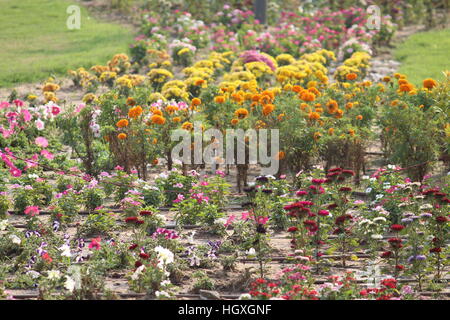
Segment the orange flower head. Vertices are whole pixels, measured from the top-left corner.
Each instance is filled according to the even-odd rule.
[[[142,114],[143,110],[141,106],[137,106],[132,108],[131,108],[128,113],[128,116],[131,118],[136,119]]]
[[[199,106],[201,104],[201,100],[198,98],[193,98],[191,103],[192,103],[193,106]]]
[[[359,115],[357,116],[356,117],[357,120],[362,120],[363,118],[363,116],[361,115]]]
[[[179,117],[175,117],[171,120],[176,123],[181,122],[181,118]]]
[[[189,131],[193,130],[193,124],[190,122],[184,122],[181,127],[183,129]]]
[[[220,96],[216,96],[214,99],[215,103],[220,103],[220,104],[225,102],[225,97],[221,95]]]
[[[234,125],[236,125],[239,121],[240,120],[235,118],[231,120],[231,124]]]
[[[135,106],[136,104],[136,102],[134,98],[130,97],[128,97],[126,101],[126,104],[129,106]]]
[[[329,128],[328,131],[328,133],[330,136],[334,134],[335,129],[333,128]]]
[[[116,125],[117,127],[122,128],[126,127],[130,124],[129,123],[127,119],[122,119],[120,120],[116,123]]]
[[[328,113],[333,114],[337,112],[339,108],[338,109],[338,105],[336,101],[331,99],[331,100],[328,101],[326,105],[328,109]]]
[[[156,114],[154,114],[151,118],[152,123],[160,125],[163,125],[166,121],[166,119],[160,115]]]
[[[320,118],[320,114],[317,112],[313,112],[309,113],[309,116],[308,116],[310,120],[319,120]]]
[[[249,113],[247,109],[243,108],[240,108],[236,110],[234,114],[235,114],[235,116],[239,119],[243,119],[247,117]]]
[[[283,160],[285,157],[285,152],[283,151],[279,151],[276,157],[277,160]]]
[[[430,78],[423,80],[423,87],[429,89],[430,89],[434,88],[437,84],[438,83],[434,80]]]
[[[127,135],[124,133],[119,133],[117,137],[119,138],[117,139],[124,140],[127,138]]]
[[[264,116],[267,116],[274,111],[275,107],[273,104],[267,104],[263,106],[263,110],[262,111]]]
[[[350,81],[352,81],[356,79],[357,79],[358,75],[355,73],[350,73],[346,75],[346,79]]]

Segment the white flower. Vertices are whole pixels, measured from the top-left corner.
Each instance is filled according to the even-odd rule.
[[[0,231],[2,231],[6,230],[6,227],[7,229],[9,222],[8,224],[8,220],[4,220],[0,221]]]
[[[59,280],[61,276],[61,275],[60,271],[56,270],[51,270],[47,272],[47,278],[50,280]]]
[[[64,285],[65,289],[69,290],[70,292],[74,292],[73,291],[75,288],[76,283],[71,277],[67,276],[66,275],[66,280]]]
[[[165,291],[156,291],[155,294],[157,298],[170,298],[170,294]]]
[[[428,210],[433,208],[431,204],[425,204],[421,206],[418,208],[421,210]]]
[[[239,300],[249,300],[251,299],[251,295],[247,293],[243,293],[245,294],[241,294],[238,299]]]
[[[38,279],[36,278],[40,277],[41,274],[40,273],[33,270],[31,270],[26,273],[26,274],[30,276],[31,276],[32,279]]]
[[[71,257],[72,256],[70,248],[70,246],[66,244],[62,245],[59,249],[58,247],[58,250],[62,251],[61,254],[61,256],[67,257]]]
[[[161,285],[161,287],[167,286],[171,284],[171,281],[169,280],[165,280],[163,281],[162,281],[160,285]]]
[[[157,252],[158,256],[158,261],[159,259],[158,266],[159,268],[163,269],[165,265],[172,263],[174,260],[174,254],[169,250],[160,246],[157,246],[154,250]]]
[[[168,175],[167,174],[163,172],[164,173],[160,173],[158,177],[163,179],[167,179],[168,177]]]
[[[254,248],[250,248],[247,252],[246,250],[246,255],[250,257],[252,257],[256,255],[256,250]]]
[[[373,189],[370,187],[368,187],[365,191],[366,193],[370,193]]]
[[[226,223],[227,223],[227,219],[223,218],[219,218],[214,220],[214,224],[223,225]]]
[[[10,235],[9,237],[12,242],[13,243],[19,245],[21,244],[21,240],[18,236],[14,235]]]
[[[145,269],[145,265],[140,265],[142,266],[138,267],[131,277],[132,280],[137,280],[142,273]]]
[[[375,217],[377,218],[373,219],[373,222],[381,222],[379,221],[383,222],[386,222],[386,219],[383,217]]]
[[[29,173],[28,178],[32,179],[36,179],[40,177],[36,174],[30,174]]]
[[[379,240],[383,239],[383,236],[379,234],[374,234],[370,237],[375,240]]]
[[[387,168],[390,169],[395,169],[395,165],[389,165],[391,164],[387,165]]]
[[[376,197],[377,200],[382,198],[385,196],[382,194],[377,194]]]
[[[362,178],[362,180],[366,180],[370,179],[370,177],[366,175],[363,175]]]

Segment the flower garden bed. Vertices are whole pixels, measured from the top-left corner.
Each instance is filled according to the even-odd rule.
[[[424,79],[420,86],[412,84],[404,73],[386,74],[375,82],[369,81],[373,49],[391,39],[396,27],[386,16],[382,31],[367,29],[367,12],[357,8],[338,9],[310,8],[311,12],[283,12],[272,7],[267,28],[257,23],[248,8],[226,6],[213,18],[205,17],[205,22],[176,9],[171,16],[141,14],[140,32],[128,54],[115,54],[107,64],[69,71],[73,91],[80,94],[77,104],[59,96],[62,82],[50,78],[41,85],[41,92],[13,93],[0,104],[0,256],[0,298],[12,299],[255,299],[313,300],[324,299],[448,299],[449,157],[450,134],[449,115],[450,75],[442,81]],[[279,130],[279,149],[268,155],[280,165],[275,175],[261,175],[262,167],[247,160],[237,165],[226,165],[224,157],[214,153],[212,165],[182,163],[171,154],[176,144],[170,134],[177,129],[204,148],[225,139],[205,135],[211,130]],[[250,140],[244,140],[245,147],[250,148]]]

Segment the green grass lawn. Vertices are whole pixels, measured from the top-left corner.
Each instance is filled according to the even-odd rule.
[[[38,81],[44,80],[51,75],[66,75],[69,68],[89,67],[95,64],[105,64],[115,53],[126,53],[128,45],[132,40],[132,30],[120,25],[109,23],[101,22],[89,16],[87,10],[81,6],[81,29],[69,30],[65,24],[70,15],[66,12],[68,6],[77,3],[73,1],[57,0],[0,0],[0,87],[11,87],[19,83]]]
[[[444,30],[424,32],[415,34],[409,37],[404,43],[400,44],[394,52],[395,59],[402,63],[400,67],[399,72],[407,75],[409,80],[416,85],[422,84],[423,79],[430,77],[441,81],[444,77],[441,71],[450,70],[450,29],[444,29]]]

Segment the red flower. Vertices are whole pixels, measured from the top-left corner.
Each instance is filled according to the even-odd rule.
[[[355,175],[355,172],[351,170],[342,170],[342,173],[346,175],[353,176]]]
[[[341,187],[339,190],[339,191],[344,192],[351,192],[352,190],[352,188],[348,187]]]
[[[133,244],[129,246],[129,250],[133,250],[138,247],[138,244]]]
[[[151,216],[153,213],[151,211],[143,210],[145,211],[141,211],[140,214],[142,216]]]
[[[149,254],[143,253],[145,252],[141,252],[139,255],[140,258],[144,259],[148,259],[150,257]]]
[[[388,258],[392,256],[392,252],[390,251],[385,251],[387,252],[384,252],[381,254],[381,258]]]
[[[390,227],[392,231],[394,231],[398,232],[404,229],[405,227],[405,226],[397,224],[394,224]]]
[[[439,223],[446,223],[448,219],[447,217],[443,216],[438,216],[437,218],[436,216],[436,221]]]
[[[437,247],[430,249],[429,252],[432,253],[438,253],[442,252],[442,248],[438,247]]]
[[[406,268],[402,265],[396,265],[395,268],[400,271],[404,270]]]
[[[51,263],[53,260],[46,251],[45,253],[43,253],[41,257],[47,262]]]
[[[294,232],[298,231],[298,228],[294,226],[288,228],[287,232]]]
[[[134,223],[139,219],[136,217],[127,217],[126,219],[125,217],[125,222],[128,223]]]
[[[146,222],[143,220],[136,220],[135,224],[136,223],[138,225],[144,224]]]
[[[296,195],[299,196],[303,196],[308,194],[308,192],[303,190],[300,190],[296,192]]]
[[[138,268],[143,265],[142,262],[138,261],[136,261],[135,264],[135,268]]]
[[[381,284],[386,287],[389,288],[393,289],[396,288],[397,282],[395,279],[391,278],[387,279],[385,279],[381,281]]]
[[[320,210],[318,213],[318,215],[323,216],[328,216],[329,215],[329,211],[325,210]]]

